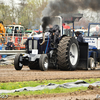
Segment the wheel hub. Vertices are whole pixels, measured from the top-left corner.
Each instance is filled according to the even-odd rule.
[[[46,58],[44,62],[44,66],[47,70],[48,66],[48,59]]]
[[[73,43],[70,48],[70,56],[69,54],[70,58],[69,56],[71,64],[74,65],[77,63],[78,57],[78,49],[76,44],[74,43]]]
[[[74,58],[75,57],[70,51],[70,56]]]
[[[94,68],[94,60],[92,60],[92,66],[90,67]]]
[[[19,62],[19,66],[22,67],[23,64]]]

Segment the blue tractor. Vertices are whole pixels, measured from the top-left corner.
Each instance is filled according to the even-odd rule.
[[[88,43],[87,39],[91,37],[84,37],[85,41],[85,43],[78,43],[77,39],[74,36],[74,29],[72,33],[71,32],[67,32],[63,34],[63,30],[62,23],[73,23],[73,29],[74,27],[74,21],[79,20],[82,18],[83,14],[72,14],[74,15],[70,15],[70,17],[65,15],[61,17],[60,16],[52,17],[44,17],[43,19],[43,23],[42,25],[43,29],[43,33],[41,34],[32,36],[27,39],[26,44],[26,53],[17,54],[15,57],[14,62],[14,66],[16,70],[21,70],[23,66],[28,66],[31,70],[34,69],[38,69],[38,68],[42,70],[43,71],[47,71],[51,64],[54,68],[58,68],[61,70],[74,70],[78,68],[87,69],[88,69],[90,65],[91,70],[92,69],[91,64],[94,58],[94,63],[96,66],[96,48],[93,52],[91,48],[90,52],[88,48],[89,47],[87,41]],[[53,27],[51,32],[51,29],[47,27],[50,25],[54,26]],[[90,55],[91,53],[91,56],[88,56],[88,54]]]
[[[88,43],[88,68],[92,69],[92,70],[96,68],[98,64],[99,61],[100,63],[100,23],[89,23],[88,28],[88,33],[84,34],[84,43]]]

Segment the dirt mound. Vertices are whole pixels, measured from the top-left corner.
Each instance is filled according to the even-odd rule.
[[[100,100],[100,94],[99,96],[100,92],[100,88],[96,88],[98,87],[94,88],[93,90],[89,90],[89,89],[85,91],[80,90],[75,92],[69,93],[62,93],[58,94],[60,93],[56,94],[48,94],[38,95],[24,96],[17,96],[19,95],[12,97],[10,97],[6,100]]]
[[[99,88],[99,86],[95,86],[89,85],[88,88],[90,90],[95,90],[93,89]]]

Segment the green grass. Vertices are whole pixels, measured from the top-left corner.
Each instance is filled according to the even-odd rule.
[[[34,87],[40,85],[48,85],[46,84],[51,83],[60,84],[68,82],[73,82],[77,80],[45,80],[43,81],[31,81],[17,82],[12,82],[4,83],[0,83],[0,89],[4,89],[11,90],[20,88],[25,87],[29,87],[27,86]]]
[[[31,81],[17,82],[10,82],[4,83],[0,83],[0,89],[2,89],[6,90],[4,89],[9,90],[18,89],[24,87],[29,87],[27,86],[31,87],[35,87],[39,85],[47,85],[49,83],[61,84],[70,82],[74,82],[78,80],[79,79],[71,79],[69,80],[50,80],[36,81]],[[92,82],[100,81],[100,78],[94,78],[96,79],[91,78],[89,79],[81,79],[79,80],[83,80],[89,83],[94,83]]]
[[[40,85],[47,85],[49,83],[61,84],[70,82],[74,82],[78,80],[79,79],[72,79],[68,80],[50,80],[36,81],[30,81],[18,82],[14,82],[0,83],[0,89],[9,90],[17,89],[25,87],[34,87]],[[58,88],[50,90],[51,89],[45,89],[41,91],[33,91],[35,92],[31,91],[26,91],[20,92],[10,93],[7,95],[32,95],[39,94],[37,95],[45,94],[60,93],[67,93],[81,90],[85,90],[88,88],[86,87],[79,87],[75,88],[72,88],[68,89],[64,88]],[[83,80],[89,83],[93,83],[97,81],[100,81],[100,78],[91,78],[89,79],[81,79],[79,80]]]
[[[18,96],[23,95],[25,96],[26,94],[26,96],[31,95],[38,95],[47,94],[60,93],[71,93],[76,91],[87,90],[87,87],[78,87],[76,88],[69,88],[71,89],[62,88],[50,89],[52,90],[48,89],[46,89],[39,91],[41,90],[35,91],[25,91],[12,93],[4,94],[4,93],[0,95],[8,95],[13,96],[20,95]]]

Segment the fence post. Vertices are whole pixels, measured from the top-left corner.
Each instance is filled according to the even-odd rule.
[[[14,29],[13,32],[13,41],[15,44],[14,37]]]
[[[0,50],[2,50],[2,45],[0,45]],[[1,56],[0,54],[0,58],[1,60]]]

